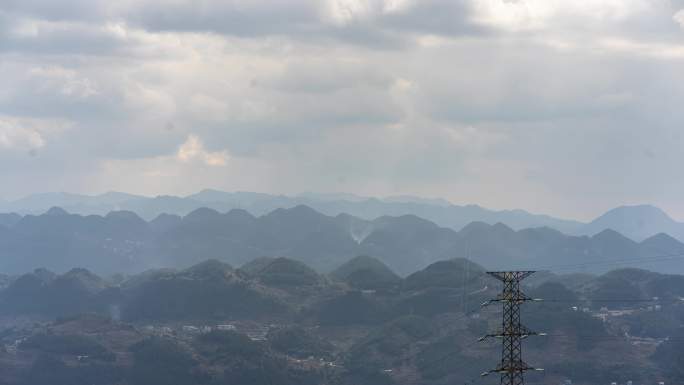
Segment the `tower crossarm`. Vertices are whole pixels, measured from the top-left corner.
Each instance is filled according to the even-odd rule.
[[[482,305],[487,305],[494,302],[504,302],[521,303],[535,301],[543,301],[540,299],[530,297],[525,294],[521,292],[515,293],[503,293],[499,294],[496,298],[489,300]]]
[[[526,338],[530,336],[545,336],[547,333],[541,333],[531,330],[523,325],[519,325],[519,327],[512,327],[508,329],[498,331],[494,333],[490,333],[483,336],[478,340],[482,341],[488,338],[520,337],[522,339]]]
[[[486,273],[504,282],[509,281],[521,281],[529,276],[536,271],[492,271]]]

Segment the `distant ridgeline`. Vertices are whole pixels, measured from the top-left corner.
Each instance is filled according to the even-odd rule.
[[[402,196],[379,198],[358,196],[353,194],[328,194],[308,193],[295,196],[276,195],[252,192],[228,192],[208,189],[186,196],[163,196],[149,197],[117,192],[110,192],[94,196],[68,193],[47,193],[35,194],[10,202],[0,202],[0,212],[38,215],[53,207],[60,207],[71,213],[86,215],[105,215],[112,211],[133,211],[146,220],[151,220],[162,214],[186,215],[199,208],[205,207],[224,212],[234,209],[243,209],[256,216],[265,215],[279,208],[291,208],[301,205],[306,205],[321,213],[331,216],[346,214],[369,220],[384,216],[415,215],[445,227],[458,231],[471,222],[482,222],[490,224],[503,223],[515,230],[540,227],[549,227],[570,235],[594,235],[606,229],[612,229],[635,241],[641,241],[659,233],[665,233],[684,242],[684,223],[678,222],[662,210],[650,205],[623,206],[612,209],[588,223],[531,213],[521,209],[505,210],[492,210],[476,205],[456,205],[442,199],[429,199],[411,196]],[[18,220],[18,215],[0,215],[0,225],[12,224]]]
[[[658,234],[638,243],[612,230],[605,230],[593,236],[570,236],[547,227],[525,229],[516,231],[501,223],[491,225],[481,222],[472,222],[458,232],[412,215],[365,220],[346,214],[327,216],[304,205],[288,209],[277,209],[258,218],[238,208],[224,213],[202,207],[184,216],[161,214],[149,222],[130,211],[114,211],[104,216],[70,214],[56,207],[39,216],[8,214],[0,215],[0,272],[7,274],[21,273],[42,267],[61,273],[76,265],[101,274],[134,273],[153,268],[183,268],[207,259],[215,259],[234,265],[240,265],[260,257],[287,257],[301,261],[320,272],[329,272],[354,256],[369,255],[381,261],[402,277],[438,261],[465,256],[488,269],[523,268],[561,270],[570,268],[590,273],[600,273],[618,267],[631,265],[661,272],[684,273],[684,244],[665,234]],[[393,280],[386,273],[380,279]]]
[[[574,233],[583,223],[530,213],[523,210],[491,210],[475,205],[458,206],[441,199],[430,199],[408,196],[383,198],[363,197],[352,194],[326,194],[308,193],[295,196],[276,195],[252,192],[229,192],[207,189],[194,194],[182,197],[165,195],[153,197],[148,197],[117,192],[110,192],[94,196],[66,193],[50,193],[34,194],[12,202],[0,202],[0,212],[16,212],[22,214],[40,214],[52,207],[61,207],[70,212],[85,215],[104,215],[112,211],[133,211],[146,220],[150,220],[163,213],[183,216],[199,208],[205,207],[225,212],[235,209],[243,209],[257,216],[265,215],[279,208],[291,208],[301,205],[306,205],[324,214],[332,216],[345,213],[365,219],[372,219],[383,216],[397,216],[411,214],[433,221],[441,226],[459,230],[470,222],[479,221],[493,224],[499,222],[505,223],[515,229],[531,227],[549,226],[566,233]]]

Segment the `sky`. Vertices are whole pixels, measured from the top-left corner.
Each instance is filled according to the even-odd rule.
[[[113,190],[141,194],[187,194],[208,188],[290,194],[305,192],[347,192],[370,196],[409,195],[444,198],[458,204],[473,203],[492,208],[519,208],[583,221],[621,204],[654,203],[678,219],[684,216],[684,0],[142,0],[2,0],[0,12],[0,199],[11,200],[34,192],[63,191],[93,194]]]

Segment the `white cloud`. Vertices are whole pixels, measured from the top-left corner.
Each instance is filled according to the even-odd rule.
[[[40,149],[46,146],[48,142],[48,137],[59,133],[68,128],[70,124],[64,121],[53,121],[40,119],[20,118],[0,115],[0,148],[7,150],[32,151]]]
[[[684,29],[684,9],[681,9],[673,15],[673,20],[677,23],[678,23],[681,28]]]
[[[667,59],[678,58],[684,58],[684,44],[676,43],[643,42],[635,41],[630,39],[610,38],[597,39],[597,48],[607,50],[629,54],[650,56]]]
[[[98,94],[97,85],[89,78],[81,76],[75,71],[61,67],[52,66],[46,67],[37,67],[29,70],[29,76],[33,78],[41,85],[43,90],[54,90],[63,95],[78,98],[87,98]]]
[[[36,149],[44,146],[45,142],[39,132],[31,130],[27,130],[24,128],[3,120],[0,120],[0,147],[7,149],[15,149],[19,148],[26,149]]]
[[[372,8],[372,2],[361,0],[326,0],[327,8],[327,16],[329,16],[332,22],[339,25],[344,25],[352,22],[356,20],[363,20],[371,16]]]
[[[195,135],[189,135],[187,139],[179,148],[176,156],[179,161],[187,163],[195,161],[199,161],[209,166],[225,166],[229,158],[226,151],[216,152],[210,152],[206,150],[202,141]]]
[[[324,18],[326,17],[335,24],[341,26],[356,22],[370,21],[374,18],[380,17],[384,14],[400,13],[408,10],[417,3],[412,0],[324,0]]]
[[[473,17],[477,22],[510,31],[543,30],[552,31],[556,30],[561,31],[569,26],[579,31],[588,29],[599,30],[605,30],[631,18],[643,18],[656,16],[663,13],[665,2],[658,0],[590,0],[576,1],[554,0],[526,0],[512,1],[490,0],[472,1],[475,11]]]
[[[383,0],[382,11],[386,13],[400,12],[409,10],[411,6],[415,5],[416,0]]]

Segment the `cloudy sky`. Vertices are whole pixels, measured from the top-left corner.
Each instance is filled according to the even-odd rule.
[[[305,191],[344,192],[378,196],[405,194],[447,198],[455,203],[475,203],[494,208],[518,208],[585,220],[619,204],[653,203],[684,220],[684,0],[118,0],[2,0],[0,10],[0,199],[14,199],[32,192],[59,191],[94,193],[115,190],[146,194],[184,194],[207,188],[293,194]]]

